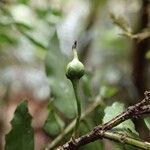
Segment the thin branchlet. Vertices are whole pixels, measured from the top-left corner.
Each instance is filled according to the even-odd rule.
[[[89,133],[78,138],[68,142],[62,146],[58,147],[57,150],[75,150],[82,146],[99,139],[102,138],[107,138],[113,140],[119,141],[123,138],[122,137],[113,133],[109,133],[108,130],[109,130],[123,122],[127,120],[128,119],[134,118],[134,117],[148,113],[150,113],[150,106],[146,104],[149,103],[150,103],[150,91],[147,91],[144,93],[145,97],[142,101],[134,105],[129,107],[123,112],[108,122],[102,125],[97,126],[90,132]],[[133,146],[148,150],[150,149],[150,143],[141,141],[140,140],[136,140],[128,137],[124,137],[124,142]]]

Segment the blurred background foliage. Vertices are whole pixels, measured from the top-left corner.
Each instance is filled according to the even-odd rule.
[[[0,133],[1,150],[4,144],[4,136],[10,128],[9,122],[12,118],[13,113],[19,101],[24,98],[29,99],[29,109],[33,117],[33,125],[35,132],[35,149],[39,150],[61,133],[66,125],[75,117],[76,109],[73,90],[70,81],[65,78],[65,66],[72,58],[72,53],[71,48],[74,41],[78,40],[78,49],[80,60],[86,65],[86,74],[82,79],[80,86],[80,95],[82,99],[82,112],[95,100],[97,95],[103,96],[105,100],[104,107],[111,104],[115,101],[123,102],[127,106],[136,102],[138,98],[142,97],[144,91],[150,88],[150,66],[149,62],[150,58],[150,4],[149,0],[65,0],[1,0],[0,3],[0,96],[1,102],[0,125],[1,135]],[[87,132],[94,126],[102,122],[103,113],[103,108],[98,106],[91,115],[89,115],[81,125],[81,133]],[[136,128],[144,139],[150,139],[142,119],[140,121],[134,120]],[[111,147],[111,142],[105,141],[103,145],[100,141],[88,145],[81,149],[99,149],[104,146],[106,150]],[[64,138],[62,142],[68,140],[69,135]]]

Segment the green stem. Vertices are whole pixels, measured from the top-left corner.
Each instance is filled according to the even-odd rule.
[[[138,148],[145,149],[146,150],[150,150],[150,143],[138,140],[139,139],[134,139],[130,137],[127,136],[127,137],[122,138],[122,135],[108,131],[104,133],[103,138],[110,139],[111,140],[120,142],[126,144],[134,146]]]
[[[69,133],[74,129],[76,120],[74,119],[63,131],[63,132],[56,137],[53,141],[49,143],[45,149],[46,150],[50,150],[54,149],[63,138],[69,134],[67,133]],[[87,111],[84,111],[81,115],[81,119],[79,120],[82,120],[88,116],[92,111],[100,105],[102,106],[104,105],[102,101],[104,101],[100,98],[102,97],[97,96],[97,97],[94,101],[93,99],[94,103],[90,104],[86,110]]]
[[[77,50],[75,49],[73,49],[73,54],[74,58],[78,59],[78,57]]]
[[[79,127],[80,120],[81,116],[81,104],[80,99],[78,93],[78,80],[73,80],[71,81],[73,86],[76,102],[77,106],[77,115],[76,122],[73,134],[72,138],[73,136],[73,138],[76,137],[77,131]]]

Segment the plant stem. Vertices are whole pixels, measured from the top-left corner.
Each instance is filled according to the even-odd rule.
[[[73,136],[73,138],[76,137],[79,126],[81,115],[81,104],[78,92],[78,80],[73,80],[71,81],[73,86],[76,102],[77,106],[77,113],[76,122],[73,134],[72,138]]]
[[[147,91],[143,94],[145,94],[145,98],[140,102],[133,105],[134,106],[129,106],[125,111],[121,113],[117,116],[113,118],[113,119],[102,125],[99,125],[95,127],[92,131],[72,141],[71,140],[66,143],[63,145],[57,148],[57,150],[75,150],[82,146],[95,141],[101,138],[103,138],[105,137],[105,133],[112,129],[114,127],[127,120],[135,117],[141,114],[141,107],[142,109],[142,113],[144,108],[145,109],[149,112],[149,108],[148,110],[147,107],[144,107],[143,109],[143,105],[147,104],[150,100],[150,91]],[[126,137],[125,137],[123,142],[127,143],[131,145],[133,145],[137,147],[142,147],[140,148],[150,150],[150,143],[142,141],[136,140],[137,139],[128,138],[126,141]],[[115,136],[115,140],[117,140],[121,142],[122,138],[122,135],[121,137]],[[113,136],[107,135],[106,139],[108,137],[113,139]],[[146,113],[144,110],[144,114]]]
[[[58,144],[68,133],[72,131],[75,125],[75,121],[77,120],[73,120],[63,131],[63,132],[56,137],[51,143],[49,143],[45,149],[45,150],[49,150],[55,148]],[[104,105],[103,104],[102,100],[100,96],[97,96],[97,97],[92,104],[90,104],[88,108],[82,113],[80,120],[84,119],[84,118],[90,114],[93,110],[96,110],[94,109],[100,105]]]
[[[150,148],[150,143],[142,141],[135,139],[132,138],[127,136],[123,138],[123,135],[115,133],[108,131],[104,133],[103,138],[109,139],[114,141],[118,141],[122,143],[134,146],[142,149],[149,150]]]

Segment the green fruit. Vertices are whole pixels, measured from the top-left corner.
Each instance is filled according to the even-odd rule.
[[[67,78],[71,80],[78,79],[80,79],[84,74],[84,65],[76,58],[75,58],[67,65],[66,74]]]
[[[76,48],[77,43],[75,42],[72,48],[74,54],[74,58],[73,59],[67,66],[66,71],[66,75],[68,79],[73,80],[77,80],[81,78],[84,74],[84,65],[79,61],[77,53]]]

